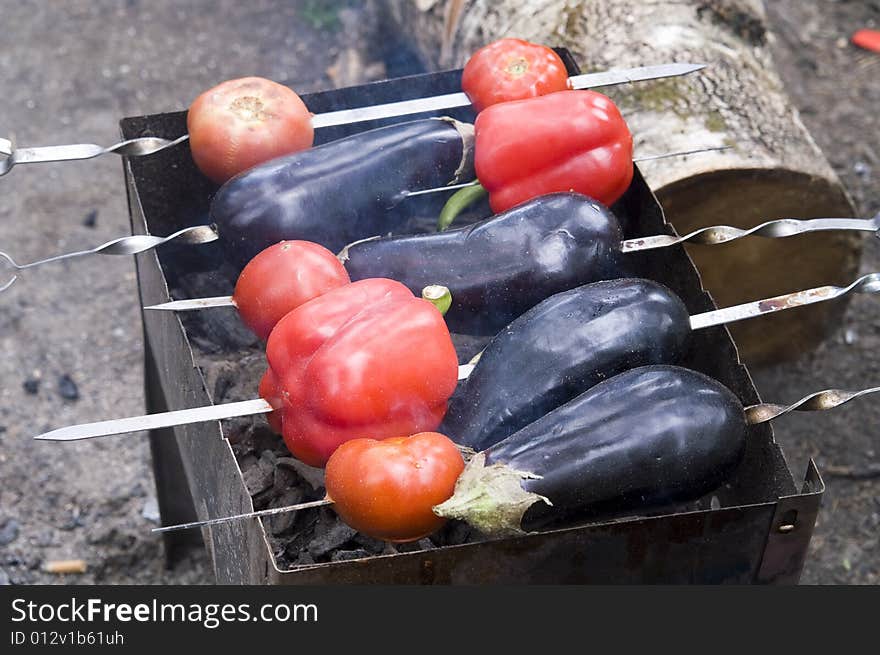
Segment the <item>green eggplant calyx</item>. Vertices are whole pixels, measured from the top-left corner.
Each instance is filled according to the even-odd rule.
[[[439,214],[438,223],[438,231],[444,231],[451,225],[457,216],[471,205],[488,194],[485,188],[479,184],[464,187],[452,195],[447,201]]]
[[[439,285],[430,285],[423,288],[421,297],[430,302],[440,311],[441,315],[445,315],[451,306],[452,300],[452,296],[450,291],[447,287]]]
[[[536,493],[526,491],[521,484],[523,480],[539,478],[534,474],[515,470],[503,464],[485,465],[486,454],[482,452],[475,455],[467,465],[457,481],[452,497],[433,508],[435,515],[446,518],[463,520],[484,534],[491,537],[513,536],[525,534],[520,525],[524,514],[534,503],[541,502],[553,506],[549,499]]]

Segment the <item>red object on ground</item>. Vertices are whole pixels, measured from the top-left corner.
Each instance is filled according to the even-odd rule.
[[[479,114],[475,122],[475,169],[481,185],[488,191],[492,210],[499,213],[538,196],[554,192],[579,192],[609,206],[625,192],[633,177],[633,140],[627,125],[615,104],[607,96],[588,90],[569,90],[529,99],[493,105]]]
[[[268,338],[266,353],[270,369],[260,385],[261,396],[278,409],[272,414],[280,414],[281,432],[290,453],[311,466],[323,466],[338,445],[355,438],[383,439],[433,430],[439,425],[457,384],[458,360],[447,325],[437,308],[427,300],[416,298],[406,286],[392,280],[378,278],[363,280],[334,289],[298,307],[280,320]]]
[[[453,494],[456,482],[464,467],[463,458],[455,444],[444,435],[434,432],[423,432],[412,436],[391,438],[381,441],[370,439],[355,439],[342,444],[329,459],[325,473],[327,495],[335,504],[335,510],[348,525],[362,533],[391,542],[414,541],[432,534],[446,522],[434,513],[433,507],[449,499]]]
[[[880,30],[862,29],[855,32],[851,38],[852,43],[857,46],[871,51],[880,53]]]
[[[551,48],[519,39],[505,38],[494,42],[476,51],[464,66],[462,77],[462,88],[469,98],[477,112],[495,104],[534,97],[568,89],[570,84],[564,62]]]

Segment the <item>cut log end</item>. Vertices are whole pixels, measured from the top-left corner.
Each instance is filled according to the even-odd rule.
[[[723,307],[823,285],[847,285],[859,274],[859,263],[864,234],[856,232],[821,232],[778,239],[751,237],[720,246],[688,245],[686,249],[699,270],[704,285],[719,306]],[[708,172],[667,185],[656,192],[668,220],[680,235],[710,225],[724,224],[745,229],[776,218],[852,217],[853,207],[840,187],[826,179],[788,170],[734,169]],[[796,357],[815,348],[839,325],[847,304],[846,298],[730,325],[730,329],[744,362],[757,367]]]
[[[614,98],[634,135],[637,155],[649,155],[716,145],[734,145],[733,150],[711,155],[664,159],[639,167],[679,234],[717,223],[747,228],[775,218],[849,217],[854,211],[835,174],[790,103],[768,52],[762,0],[656,0],[650,3],[610,0],[571,3],[560,0],[477,0],[445,3],[383,0],[389,22],[395,23],[427,64],[445,67],[462,65],[477,48],[509,35],[569,50],[584,70],[600,70],[673,61],[710,64],[696,75],[598,89]],[[863,237],[857,234],[828,232],[779,240],[750,238],[725,246],[694,246],[688,248],[708,288],[720,307],[816,286],[849,283],[857,275]],[[731,329],[744,361],[757,365],[790,358],[813,348],[839,324],[846,301],[824,303],[734,325]]]

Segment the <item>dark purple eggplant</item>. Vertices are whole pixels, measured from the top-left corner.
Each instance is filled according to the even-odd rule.
[[[415,293],[432,284],[441,284],[451,289],[453,304],[445,317],[452,332],[474,335],[494,335],[503,327],[548,296],[590,282],[622,276],[621,229],[616,218],[609,210],[590,198],[576,193],[557,193],[539,197],[489,219],[465,228],[430,234],[396,236],[351,244],[342,257],[352,280],[386,276],[401,282]]]
[[[474,179],[473,158],[473,127],[449,118],[420,120],[374,129],[267,162],[237,176],[221,187],[211,204],[211,218],[217,227],[229,258],[241,267],[264,248],[286,239],[299,239],[317,242],[335,252],[354,241],[395,231],[409,218],[403,205],[397,207],[408,191],[437,187]]]
[[[625,370],[645,365],[675,363],[684,352],[690,333],[689,313],[682,302],[671,290],[656,282],[635,277],[593,283],[551,296],[515,320],[490,341],[468,379],[457,389],[440,430],[458,443],[480,451],[500,441],[594,385]]]
[[[435,510],[443,516],[467,520],[488,534],[534,529],[573,518],[646,509],[669,503],[696,499],[718,487],[739,463],[744,453],[747,421],[738,397],[718,382],[702,374],[676,366],[648,366],[626,371],[601,383],[474,457],[463,472],[452,498]]]

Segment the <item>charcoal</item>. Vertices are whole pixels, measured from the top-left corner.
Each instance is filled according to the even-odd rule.
[[[300,480],[299,476],[294,470],[280,465],[276,462],[274,473],[274,477],[273,490],[279,494],[283,494],[288,490],[298,485]]]
[[[260,451],[270,450],[281,456],[288,456],[289,452],[280,436],[276,434],[265,425],[253,425],[251,437],[255,448]]]
[[[268,489],[273,485],[274,479],[274,466],[264,464],[264,460],[261,459],[255,466],[248,467],[243,473],[244,480],[250,494],[253,496]]]
[[[296,512],[293,511],[269,517],[267,520],[267,526],[272,534],[279,535],[291,530],[296,522]],[[274,508],[297,504],[301,502],[304,495],[302,489],[294,488],[287,491],[282,495],[277,497],[269,503],[269,507]]]
[[[22,385],[25,392],[31,395],[35,395],[39,392],[40,384],[40,379],[31,377],[25,380]]]
[[[346,550],[338,550],[332,554],[330,560],[333,562],[364,558],[368,557],[372,554],[365,549],[359,548],[360,549]]]
[[[287,457],[277,459],[277,465],[295,471],[299,476],[303,480],[311,486],[314,491],[324,487],[324,470],[309,466],[296,459]]]
[[[295,561],[299,556],[300,551],[304,550],[308,550],[308,546],[314,535],[320,514],[319,510],[313,509],[294,513],[295,519],[295,528],[288,542],[286,543],[285,552],[290,559]]]
[[[387,550],[387,542],[359,533],[357,533],[353,539],[353,541],[366,550],[373,554],[381,554]]]
[[[197,312],[181,314],[181,316],[191,341],[198,345],[199,349],[208,354],[219,354],[233,350],[241,350],[258,346],[260,341],[257,336],[244,326],[236,312],[211,312],[210,321],[202,316],[196,316]],[[192,293],[185,291],[176,291],[176,297],[186,298],[191,297],[199,297],[200,293]],[[224,295],[223,293],[210,293],[206,295]],[[230,294],[228,290],[224,294]]]
[[[77,386],[73,379],[68,374],[59,375],[57,386],[59,395],[64,399],[70,401],[77,401],[80,397],[79,391]]]
[[[308,550],[305,550],[298,554],[297,558],[294,560],[294,564],[298,566],[306,565],[315,564],[315,561]]]
[[[432,543],[430,539],[425,538],[414,542],[410,542],[395,544],[397,551],[402,553],[426,550],[432,550],[437,547]]]
[[[316,527],[314,537],[308,548],[311,555],[316,559],[328,554],[332,550],[341,546],[354,537],[356,533],[354,529],[342,522],[332,510],[321,511],[321,517]]]

